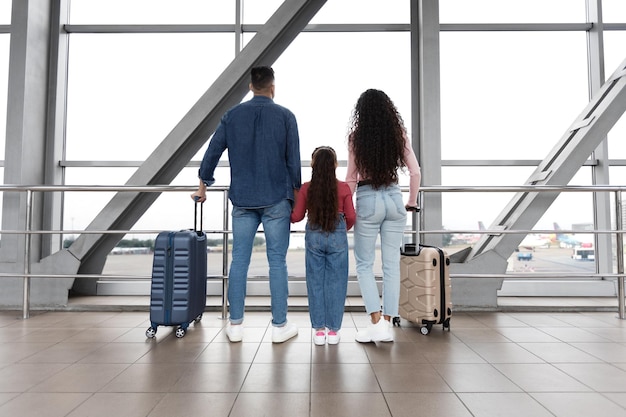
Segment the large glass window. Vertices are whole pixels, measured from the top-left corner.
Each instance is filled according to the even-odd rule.
[[[11,21],[12,0],[0,0],[0,25],[9,25]]]
[[[447,32],[441,34],[442,159],[543,159],[588,103],[585,34],[577,32],[485,32],[467,33]]]
[[[474,0],[470,1],[462,0],[439,0],[441,23],[581,23],[585,21],[585,0]]]
[[[188,0],[175,2],[168,0],[71,0],[71,24],[229,24],[233,24],[235,16],[235,2],[231,0]]]
[[[626,32],[608,32],[604,34],[605,54],[605,64],[606,78],[608,79],[626,59],[626,54],[623,46],[626,44]],[[609,155],[611,159],[626,159],[626,123],[626,117],[622,116],[620,119],[608,134]],[[623,184],[623,181],[617,181],[611,177],[612,184]],[[626,6],[623,8],[626,10]],[[623,19],[626,21],[626,17]]]
[[[6,132],[7,111],[8,95],[8,82],[9,62],[10,34],[0,34],[0,159],[4,159],[5,152]]]
[[[399,23],[409,23],[409,9],[410,3],[406,1],[396,2],[389,2],[377,0],[328,0],[311,20],[310,24],[327,24],[378,23],[384,23],[388,24]],[[263,24],[283,2],[283,0],[243,0],[243,21],[247,24]]]
[[[622,0],[602,0],[602,5],[603,21],[606,23],[626,23],[626,3]]]
[[[98,35],[72,34],[69,68],[67,132],[67,159],[92,160],[143,160],[150,154],[222,72],[231,61],[234,54],[233,34],[136,34]]]
[[[467,192],[458,193],[452,192],[443,194],[442,215],[443,223],[447,229],[475,229],[478,221],[482,221],[487,227],[501,213],[514,196],[514,193],[492,192],[471,193]],[[442,174],[443,183],[458,186],[514,186],[523,185],[535,169],[534,167],[445,167]],[[561,194],[536,225],[534,229],[552,229],[554,221],[559,223],[565,228],[569,228],[570,224],[585,222],[593,223],[592,199],[590,193],[572,193]],[[569,183],[571,185],[591,185],[591,172],[589,167],[582,167]]]
[[[410,83],[410,54],[408,33],[301,33],[275,63],[276,79],[276,102],[290,108],[296,116],[301,140],[301,154],[303,159],[309,159],[312,152],[318,145],[334,146],[340,160],[347,160],[347,146],[346,137],[352,110],[360,94],[371,87],[385,91],[395,103],[405,120],[410,123],[410,91],[407,87]]]
[[[512,166],[443,166],[443,185],[524,185],[535,168],[519,161],[544,159],[588,103],[587,40],[583,30],[444,31],[440,32],[442,159],[447,160],[514,161]],[[235,32],[222,33],[71,34],[67,110],[66,160],[92,161],[144,161],[235,57]],[[343,162],[347,159],[347,135],[352,109],[359,95],[368,88],[382,89],[394,100],[411,134],[411,87],[410,32],[391,32],[388,25],[410,23],[410,1],[388,2],[377,0],[328,0],[310,24],[382,24],[387,30],[369,32],[301,32],[273,65],[276,72],[276,102],[294,111],[299,124],[302,160],[309,160],[314,147],[332,145]],[[162,0],[71,0],[71,24],[233,25],[236,21],[236,0],[190,0],[180,3]],[[441,24],[513,24],[586,23],[586,0],[439,0]],[[444,193],[442,219],[446,229],[475,229],[481,224],[488,228],[513,197],[514,193]],[[190,227],[191,205],[186,192],[161,195],[133,228],[137,230],[181,229]],[[569,228],[594,221],[591,195],[568,193],[560,195],[537,223],[535,229]],[[66,193],[65,226],[78,229],[86,227],[112,197],[113,193]],[[66,168],[66,184],[124,184],[136,169],[131,167],[85,168]],[[243,25],[263,24],[283,4],[283,0],[241,0]],[[626,35],[619,30],[604,32],[607,77],[622,60]],[[221,229],[223,216],[223,194],[209,193],[210,204],[205,205],[205,229]],[[609,133],[610,158],[626,160],[626,122],[620,121]],[[626,23],[626,7],[621,0],[603,0],[604,22]],[[196,185],[197,168],[189,167],[180,172],[173,185]],[[591,185],[591,169],[583,166],[569,184]],[[0,0],[0,25],[9,23],[11,0]],[[216,172],[217,185],[229,185],[229,168],[219,167]],[[9,34],[0,36],[0,58],[8,62]],[[623,183],[621,168],[611,169],[611,183]],[[0,85],[0,114],[6,114],[6,92]],[[0,67],[0,80],[8,78],[8,65]],[[267,264],[255,265],[260,274],[267,274]],[[303,181],[310,180],[310,168],[303,167]],[[243,36],[244,45],[256,34],[248,31]],[[339,178],[346,176],[343,165],[336,171]],[[200,161],[206,145],[193,158]],[[408,185],[407,178],[401,175],[401,185]],[[301,276],[300,264],[292,272]],[[212,273],[220,274],[221,263]],[[304,222],[293,228],[304,229]]]

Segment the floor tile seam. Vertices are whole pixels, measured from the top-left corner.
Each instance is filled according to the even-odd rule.
[[[84,400],[78,403],[70,410],[64,416],[69,416],[73,413],[89,400],[94,397],[96,393],[90,392],[81,392],[79,393],[69,393],[72,394],[89,394],[84,399]],[[41,394],[39,393],[21,392],[21,393],[2,405],[0,405],[0,413],[2,408],[11,402],[17,399],[23,395],[28,394],[32,395],[35,394]],[[66,394],[57,392],[51,393],[44,392],[43,394],[55,394],[53,395],[62,394]]]
[[[242,379],[238,389],[236,392],[236,396],[229,412],[229,416],[233,410],[241,393],[244,393],[243,388],[248,377],[249,377],[252,367],[256,363],[255,361],[265,338],[269,329],[269,326],[267,326],[265,331],[262,337],[261,336],[261,341],[257,343],[257,346],[254,354],[249,363],[245,362],[248,366],[245,374]],[[232,342],[226,342],[231,346]],[[225,326],[224,329],[225,332]]]
[[[467,363],[467,365],[487,365],[496,372],[511,383],[514,386],[518,388],[520,392],[524,391],[523,387],[522,387],[506,375],[501,371],[492,363],[488,362],[484,363],[478,363],[480,364],[472,363]],[[434,367],[436,372],[437,372],[447,385],[449,385],[445,378],[437,369],[437,367]],[[462,364],[457,364],[454,363],[450,364],[443,364],[446,365],[464,365]],[[518,392],[516,391],[508,391],[501,391],[503,392]],[[452,386],[449,387],[456,393]],[[500,392],[500,391],[492,391],[494,392]]]
[[[542,402],[537,398],[530,393],[527,392],[526,395],[530,398],[537,404],[542,408],[548,413],[551,415],[556,416],[558,416],[556,414],[552,412],[552,411],[547,405]]]
[[[614,367],[613,364],[602,361],[603,362],[593,362],[577,363],[579,362],[571,363],[572,362],[564,363],[550,363],[550,365],[558,371],[566,375],[582,385],[588,388],[590,392],[594,392],[598,393],[603,392],[597,390],[574,375],[571,374],[565,370],[558,367],[558,365],[565,365],[569,364],[574,365],[579,365],[583,364],[594,365],[602,364],[612,366]],[[618,366],[617,369],[623,371]]]
[[[493,365],[495,362],[490,361],[490,360],[474,348],[473,349],[472,345],[465,342],[462,342],[467,348],[487,363]],[[530,352],[529,353],[531,354],[536,357],[537,357],[538,361],[542,359],[538,357]],[[515,345],[519,346],[516,342],[510,342]],[[502,342],[505,343],[510,343],[508,342]]]
[[[621,343],[614,340],[609,339],[593,331],[597,328],[590,327],[570,326],[568,327],[585,332],[592,336],[602,339],[597,341],[577,341],[565,340],[552,335],[548,333],[542,328],[538,328],[538,329],[560,341],[564,343],[612,343],[610,342],[617,343]],[[604,326],[603,329],[607,329]],[[545,327],[548,328],[553,328],[551,327]]]
[[[448,392],[453,393],[455,392],[453,388],[441,372],[437,369],[436,364],[430,362],[426,364],[429,365],[433,372],[435,372],[437,376],[438,376],[448,389],[450,391],[437,391],[440,392]],[[390,392],[382,390],[382,385],[381,387],[381,391],[384,392]],[[424,364],[420,364],[418,365],[422,365]]]
[[[610,392],[594,391],[593,390],[588,392],[574,392],[570,391],[564,392],[530,392],[527,394],[534,399],[541,404],[542,404],[540,400],[534,396],[539,395],[547,394],[552,395],[573,395],[577,396],[588,395],[597,395],[607,400],[622,409],[626,410],[626,406],[623,405],[615,401],[605,394],[614,392]]]
[[[389,416],[393,416],[389,402],[386,396],[379,378],[375,371],[374,366],[368,354],[367,353],[367,349],[365,349],[365,354],[367,357],[369,362],[369,366],[376,381],[376,386],[378,386],[378,392],[368,392],[365,394],[380,394],[383,398],[384,403],[385,401],[385,406],[389,415]],[[359,343],[358,341],[354,343]]]
[[[186,377],[193,367],[193,363],[184,363],[186,368],[178,377],[174,383],[172,383],[166,393],[171,393],[174,387],[181,381]],[[110,385],[121,373],[115,377],[99,391],[100,393],[108,385]],[[134,364],[127,367],[123,372],[125,371],[135,364]],[[180,367],[181,363],[174,363]],[[143,363],[136,365],[144,365]],[[147,365],[152,365],[148,363]]]
[[[384,392],[380,379],[375,370],[374,364],[371,362],[371,358],[367,351],[367,349],[363,349],[365,350],[365,354],[368,359],[369,368],[371,371],[375,379],[377,387],[378,387],[380,393]],[[391,411],[389,407],[389,405],[386,401],[386,405],[391,415]],[[356,342],[354,343],[358,343],[360,342]]]
[[[594,342],[571,342],[566,344],[570,345],[569,346],[580,351],[585,354],[586,354],[595,358],[599,361],[608,364],[615,366],[614,364],[619,362],[610,361],[602,358],[595,354],[582,349],[574,344],[579,343],[596,343]],[[620,343],[615,343],[611,342],[607,344],[613,344],[620,345]],[[599,343],[605,343],[603,342],[596,342]]]
[[[626,410],[626,404],[622,404],[616,401],[609,396],[605,395],[609,393],[614,394],[614,392],[606,392],[602,391],[604,392],[598,392],[602,397],[606,399],[612,403],[625,410]]]
[[[90,392],[93,394],[99,393],[103,393],[105,388],[109,385],[118,377],[129,369],[133,364],[117,364],[120,365],[127,365],[121,369],[105,383],[98,389],[94,391],[87,391],[85,392]],[[79,363],[77,362],[74,364],[79,365],[109,365],[111,364],[103,363],[98,363],[94,364],[86,363]],[[42,381],[42,383],[44,382],[46,381]],[[67,369],[70,367],[66,368]]]
[[[469,415],[474,416],[475,414],[471,409],[467,403],[463,400],[459,394],[464,394],[462,393],[455,392],[453,391],[452,393],[463,406],[465,409],[469,414]]]
[[[56,376],[67,369],[73,365],[68,363],[47,363],[44,365],[66,365],[61,367],[46,378],[42,380],[35,383],[26,389],[21,391],[23,393],[29,392],[33,389],[49,380],[50,379]],[[19,362],[18,363],[14,363],[14,365],[43,365],[40,363],[27,363],[23,364]]]

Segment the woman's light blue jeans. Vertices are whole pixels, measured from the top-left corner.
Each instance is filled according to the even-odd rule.
[[[354,231],[354,252],[356,263],[356,271],[367,314],[381,311],[380,297],[373,269],[376,252],[377,238],[380,234],[383,280],[382,301],[382,314],[394,317],[398,316],[400,284],[400,253],[407,216],[402,194],[399,186],[393,185],[375,190],[369,185],[360,185],[356,191],[356,210],[357,218]]]
[[[243,323],[248,271],[254,241],[259,225],[263,223],[263,229],[266,241],[266,251],[269,267],[269,274],[271,301],[272,322],[273,326],[283,326],[287,320],[288,294],[288,279],[286,258],[290,237],[290,225],[291,203],[286,199],[275,205],[263,208],[250,209],[233,207],[232,212],[233,243],[232,258],[229,275],[228,299],[230,307],[230,323],[235,324]]]
[[[305,249],[306,279],[309,307],[310,320],[313,328],[318,329],[328,328],[330,330],[337,331],[341,328],[347,291],[348,273],[348,246],[346,225],[344,217],[340,216],[334,232],[330,233],[312,229],[307,222],[305,238]]]

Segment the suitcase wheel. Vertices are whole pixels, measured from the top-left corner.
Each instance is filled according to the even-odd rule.
[[[148,328],[145,333],[147,338],[154,338],[157,332],[157,330],[156,328],[151,326],[151,327]]]
[[[393,317],[392,322],[394,326],[400,327],[401,321],[400,317]]]
[[[420,330],[421,334],[426,335],[428,335],[430,332],[432,328],[432,324],[428,323],[421,327]]]
[[[450,330],[450,319],[449,317],[444,321],[443,326],[444,330],[446,329]]]
[[[194,319],[194,323],[197,323],[201,321],[203,315],[201,314],[200,314]]]
[[[176,327],[175,335],[177,338],[181,338],[185,336],[186,332],[185,328],[179,327],[177,329]]]

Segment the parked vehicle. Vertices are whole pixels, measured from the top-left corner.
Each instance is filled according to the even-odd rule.
[[[577,260],[595,261],[595,249],[593,248],[581,247],[576,247],[578,248],[574,248],[572,255],[572,259]]]

